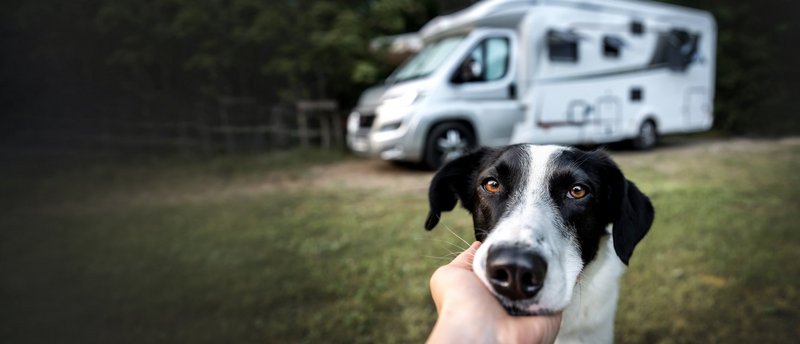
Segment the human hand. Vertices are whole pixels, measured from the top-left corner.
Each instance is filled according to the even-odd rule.
[[[481,243],[475,242],[450,263],[437,269],[430,281],[431,292],[439,317],[428,339],[429,343],[553,343],[560,327],[561,314],[532,316],[510,316],[472,270],[472,260]]]

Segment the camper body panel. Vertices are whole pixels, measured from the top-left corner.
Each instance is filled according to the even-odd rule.
[[[374,111],[374,121],[362,127],[348,122],[348,144],[355,151],[375,155],[388,160],[423,161],[437,139],[430,136],[438,127],[452,123],[471,132],[476,145],[497,146],[521,142],[568,144],[613,142],[638,137],[645,123],[652,123],[659,134],[709,130],[713,122],[714,71],[716,27],[713,18],[705,12],[660,3],[615,0],[543,1],[496,0],[481,2],[461,12],[435,19],[420,31],[428,49],[418,54],[437,54],[436,69],[423,76],[408,80],[401,79],[424,56],[414,58],[390,77]],[[484,74],[480,81],[462,81],[459,76],[476,59],[481,61],[477,72]],[[355,123],[371,111],[369,106],[359,106],[348,121]]]
[[[713,122],[712,118],[715,32],[714,20],[703,12],[689,10],[680,14],[669,12],[637,12],[629,8],[602,6],[580,6],[581,2],[572,2],[569,7],[562,4],[545,4],[536,8],[522,22],[520,28],[521,53],[530,55],[520,61],[531,62],[521,67],[520,85],[524,93],[522,101],[528,110],[525,122],[519,124],[511,142],[546,143],[602,143],[618,141],[635,137],[644,121],[652,121],[660,134],[709,130]],[[675,28],[699,33],[700,39],[695,60],[684,71],[675,71],[653,62],[654,54],[661,39]],[[577,42],[572,56],[552,56],[548,48],[548,35],[552,32],[575,35]],[[632,21],[638,21],[644,29],[639,33],[632,31]]]

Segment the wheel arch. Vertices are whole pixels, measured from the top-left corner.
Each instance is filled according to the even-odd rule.
[[[453,116],[455,117],[450,117],[438,119],[430,124],[426,129],[423,137],[424,143],[421,148],[423,160],[425,158],[426,152],[426,144],[433,130],[437,127],[444,124],[451,123],[460,123],[464,125],[470,129],[475,138],[476,142],[480,145],[480,136],[477,130],[475,125],[472,120],[465,116]]]
[[[649,121],[653,123],[655,127],[657,134],[660,127],[659,121],[657,116],[653,113],[645,113],[647,114],[643,115],[637,127],[639,127],[643,124]]]
[[[431,144],[432,136],[437,129],[445,125],[457,125],[463,127],[464,130],[468,130],[474,141],[474,146],[480,146],[480,143],[475,125],[468,119],[461,117],[452,117],[439,119],[426,128],[421,149],[421,160],[430,168],[435,169],[440,167],[440,163],[438,162],[438,158],[433,158],[429,148]],[[436,164],[431,161],[437,160]]]
[[[649,150],[656,147],[658,143],[659,131],[659,123],[657,117],[653,114],[647,114],[642,116],[641,120],[637,122],[635,134],[629,141],[631,147],[637,150]],[[643,133],[646,124],[652,123],[652,136],[650,140],[645,140]],[[646,136],[650,138],[650,135]]]

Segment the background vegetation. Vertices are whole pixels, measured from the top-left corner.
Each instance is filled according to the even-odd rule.
[[[337,99],[346,112],[364,88],[381,80],[393,68],[380,55],[368,52],[368,41],[379,36],[415,31],[432,17],[468,6],[471,0],[303,0],[281,1],[241,0],[168,0],[150,1],[128,0],[9,0],[0,13],[0,42],[4,47],[0,65],[0,135],[7,141],[50,125],[62,130],[90,130],[88,118],[115,118],[139,116],[131,110],[152,99],[159,99],[160,117],[176,117],[192,110],[193,103],[225,96],[248,96],[268,104],[291,103],[299,99]],[[726,132],[776,135],[799,132],[800,125],[790,99],[800,91],[798,69],[798,6],[793,0],[729,1],[669,0],[676,3],[713,11],[719,23],[719,40],[716,109],[716,126]]]

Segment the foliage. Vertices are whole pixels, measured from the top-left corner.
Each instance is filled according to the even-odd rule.
[[[0,95],[0,105],[6,113],[33,113],[49,117],[71,108],[74,112],[120,112],[121,105],[102,107],[101,103],[119,98],[134,102],[154,94],[184,99],[212,99],[224,95],[256,97],[266,103],[287,102],[311,98],[337,99],[344,108],[354,105],[361,90],[385,77],[393,67],[368,49],[368,41],[379,36],[415,31],[434,16],[466,6],[471,0],[304,0],[282,1],[244,0],[11,0],[0,16],[0,30],[7,53],[0,62],[0,82],[7,91]],[[796,35],[799,31],[792,0],[728,1],[668,0],[672,2],[713,11],[719,24],[716,118],[718,128],[735,133],[784,133],[800,131],[800,122],[790,106],[792,97],[798,90]]]
[[[11,16],[20,25],[10,25],[10,29],[38,39],[31,54],[47,53],[57,55],[72,51],[75,60],[87,59],[96,64],[95,69],[113,71],[118,82],[137,92],[185,92],[202,96],[235,95],[259,96],[271,100],[295,100],[305,98],[355,98],[359,88],[375,82],[387,69],[376,56],[368,51],[368,40],[380,35],[416,30],[436,13],[436,5],[433,1],[391,0],[357,1],[308,0],[286,1],[230,0],[174,0],[152,1],[122,0],[78,0],[66,3],[50,0],[38,0],[29,2],[20,2]],[[75,49],[72,43],[93,42],[101,49]],[[68,77],[87,77],[79,73],[70,73]],[[65,46],[45,44],[55,41]],[[80,27],[80,31],[64,28]]]

